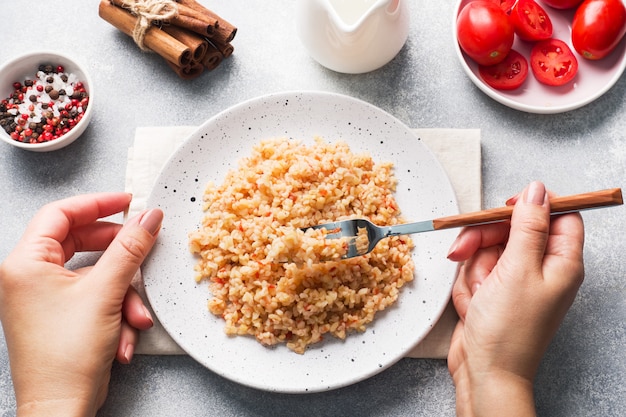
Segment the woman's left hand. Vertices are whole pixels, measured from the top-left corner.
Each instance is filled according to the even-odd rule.
[[[73,197],[48,204],[35,215],[17,246],[0,266],[0,314],[9,354],[19,416],[35,415],[44,410],[46,415],[94,415],[106,397],[113,358],[125,363],[130,362],[137,339],[137,329],[148,329],[153,322],[141,299],[129,284],[155,242],[164,214],[158,209],[148,210],[129,220],[124,226],[99,219],[124,211],[133,197],[125,193],[100,193]],[[65,264],[75,253],[84,251],[105,251],[94,266],[73,271],[65,268]]]

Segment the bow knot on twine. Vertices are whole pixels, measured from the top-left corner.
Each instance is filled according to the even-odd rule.
[[[144,51],[150,51],[144,44],[144,39],[147,31],[151,26],[153,22],[160,22],[168,20],[174,17],[178,14],[178,7],[176,2],[172,0],[124,0],[123,7],[130,11],[137,19],[132,35],[134,42]]]

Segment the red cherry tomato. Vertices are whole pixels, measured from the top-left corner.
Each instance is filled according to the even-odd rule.
[[[549,39],[552,36],[553,28],[552,22],[549,16],[543,8],[533,0],[519,0],[512,9],[510,16],[512,22],[516,33],[522,40],[533,41]]]
[[[626,32],[626,8],[621,0],[585,0],[576,11],[572,24],[572,43],[575,50],[586,59],[595,60],[603,58],[609,54],[617,45],[624,36]]]
[[[500,90],[513,90],[519,88],[527,78],[528,72],[528,61],[519,53],[512,49],[504,60],[499,64],[487,66],[479,65],[479,74],[485,83],[494,88]]]
[[[480,65],[491,65],[496,64],[504,60],[511,49],[514,39],[514,30],[507,14],[497,5],[489,0],[477,0],[469,3],[462,9],[457,18],[457,36],[459,44],[465,53]]]
[[[530,63],[532,71],[537,80],[544,84],[552,86],[558,86],[563,85],[571,81],[575,76],[578,70],[578,63],[576,58],[567,44],[556,38],[537,42],[531,51],[530,58]]]
[[[551,7],[558,9],[568,9],[573,8],[582,2],[582,0],[543,0],[544,3]]]
[[[506,14],[509,14],[511,11],[516,2],[516,0],[492,0],[492,3],[493,2],[499,6]]]

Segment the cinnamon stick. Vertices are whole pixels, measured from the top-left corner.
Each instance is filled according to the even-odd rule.
[[[213,32],[219,25],[219,17],[213,14],[205,13],[198,13],[198,10],[197,10],[179,2],[178,7],[178,15],[181,17],[185,16],[191,18],[198,20],[202,22],[208,26],[206,32],[196,32],[203,35],[208,36],[212,36]]]
[[[196,0],[176,0],[180,5],[190,9],[193,9],[201,15],[211,17],[217,21],[215,33],[210,37],[217,37],[219,43],[229,43],[235,38],[237,31],[237,27],[211,10],[198,3]]]
[[[145,46],[159,55],[169,62],[181,67],[189,65],[191,61],[191,51],[189,47],[165,32],[160,30],[156,26],[148,29],[143,40]],[[137,18],[126,10],[111,3],[110,0],[101,0],[99,6],[99,16],[106,21],[127,35],[132,37]]]
[[[206,54],[208,46],[208,41],[204,38],[197,34],[176,26],[170,25],[162,25],[161,29],[190,48],[193,60],[200,62]]]
[[[202,63],[207,70],[212,70],[219,66],[222,61],[224,57],[222,53],[212,44],[208,42],[207,46],[207,50],[203,59]]]
[[[173,24],[205,36],[213,36],[216,30],[214,26],[201,19],[196,18],[192,16],[178,14],[170,20]]]
[[[210,39],[210,43],[218,50],[219,50],[223,57],[226,58],[230,57],[234,51],[234,46],[230,43],[220,43],[215,41],[215,39]]]
[[[193,61],[189,64],[184,66],[178,66],[168,61],[167,63],[174,71],[180,78],[187,80],[193,79],[198,77],[204,71],[204,67],[202,63]]]
[[[232,42],[236,35],[237,31],[237,27],[227,26],[223,25],[220,21],[220,23],[215,29],[212,35],[208,36],[212,39],[214,39],[219,43],[226,44]]]

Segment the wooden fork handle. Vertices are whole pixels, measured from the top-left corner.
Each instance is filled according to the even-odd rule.
[[[551,214],[560,214],[589,209],[619,205],[623,204],[621,188],[603,190],[567,196],[550,198],[550,210]],[[513,206],[506,206],[497,208],[438,218],[433,220],[433,227],[436,230],[498,222],[510,219],[513,210]]]

